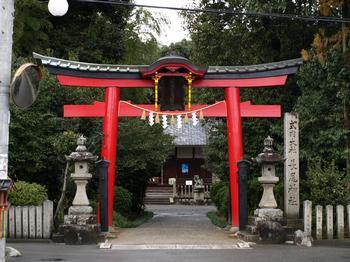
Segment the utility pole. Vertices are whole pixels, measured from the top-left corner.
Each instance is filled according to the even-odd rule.
[[[9,89],[11,78],[12,46],[13,40],[12,36],[13,34],[14,6],[14,0],[0,0],[0,180],[4,180],[8,179],[8,155],[9,133]],[[5,248],[6,242],[5,238],[6,234],[6,225],[5,227],[7,219],[3,218],[3,225],[0,225],[1,229],[0,250],[0,262],[5,262]],[[1,207],[2,213],[5,207]]]

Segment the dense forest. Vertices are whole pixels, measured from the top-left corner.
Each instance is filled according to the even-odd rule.
[[[350,70],[349,24],[296,20],[266,17],[235,16],[228,14],[198,13],[183,13],[191,38],[168,46],[161,46],[157,38],[162,26],[166,21],[162,18],[153,16],[146,10],[123,6],[94,4],[71,1],[69,12],[63,17],[54,17],[49,15],[46,4],[37,0],[16,0],[15,4],[14,49],[13,70],[26,61],[32,61],[32,51],[63,58],[98,63],[133,64],[149,64],[170,50],[176,50],[200,65],[243,65],[263,63],[295,58],[302,56],[305,62],[296,76],[289,79],[287,85],[281,89],[244,90],[241,100],[250,100],[257,104],[281,104],[284,112],[298,112],[300,117],[300,146],[302,199],[308,198],[320,204],[333,204],[349,201],[350,153]],[[62,110],[64,104],[90,103],[103,98],[102,90],[70,88],[61,88],[54,77],[45,72],[45,77],[41,84],[38,99],[30,109],[23,110],[11,105],[10,145],[10,175],[12,179],[39,183],[47,186],[50,199],[58,201],[65,165],[65,156],[74,150],[77,136],[82,133],[89,138],[89,149],[99,156],[101,140],[101,121],[92,119],[63,119]],[[143,128],[144,123],[136,119],[121,119],[118,146],[118,183],[134,194],[134,211],[142,211],[142,198],[149,177],[155,175],[172,148],[172,138],[164,135],[159,125]],[[331,0],[281,0],[277,1],[253,0],[237,0],[217,1],[203,0],[199,2],[199,8],[207,8],[316,16],[332,16],[350,18],[350,0]],[[245,156],[248,160],[261,152],[264,138],[270,135],[276,140],[277,151],[283,154],[283,121],[271,119],[244,119],[244,140]],[[212,128],[206,152],[208,167],[225,182],[228,178],[226,123],[222,121],[215,121],[216,128]],[[252,166],[249,197],[252,209],[257,205],[260,195],[260,188],[257,183],[258,167]],[[219,90],[195,91],[193,99],[197,102],[211,103],[224,97],[224,93]],[[122,92],[122,99],[139,103],[152,101],[150,91]],[[277,188],[278,201],[283,204],[282,183]],[[92,197],[96,194],[97,179],[95,175],[93,188],[89,192]],[[142,25],[151,28],[150,33],[142,36]],[[284,176],[281,168],[278,176]]]

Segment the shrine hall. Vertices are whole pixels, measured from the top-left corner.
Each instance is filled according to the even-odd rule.
[[[248,101],[240,101],[240,88],[262,88],[283,87],[286,83],[288,76],[296,73],[303,59],[296,59],[264,64],[244,66],[217,66],[199,67],[186,58],[174,55],[160,58],[151,65],[114,65],[87,63],[75,61],[70,61],[34,53],[34,57],[54,75],[56,75],[61,86],[73,86],[81,88],[100,88],[105,90],[104,101],[93,101],[88,105],[64,105],[64,117],[95,117],[102,118],[103,124],[103,140],[101,154],[101,158],[109,161],[108,174],[108,223],[112,226],[112,220],[114,189],[115,182],[118,177],[116,173],[117,155],[118,117],[137,117],[148,121],[150,125],[160,124],[165,128],[170,125],[179,126],[191,124],[196,125],[205,118],[226,118],[228,139],[229,172],[232,227],[239,228],[239,203],[238,162],[243,159],[242,128],[242,118],[260,117],[281,118],[281,105],[255,105]],[[209,104],[192,105],[192,92],[193,88],[222,88],[225,92],[225,100]],[[134,88],[147,88],[153,90],[153,104],[135,104],[130,101],[120,101],[120,89],[132,89]],[[191,149],[192,155],[197,153]],[[182,171],[186,172],[185,164]]]

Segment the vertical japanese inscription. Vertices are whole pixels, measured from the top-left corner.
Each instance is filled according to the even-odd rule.
[[[284,154],[285,158],[284,177],[284,205],[287,218],[299,218],[299,209],[300,205],[299,196],[299,121],[297,113],[286,113],[284,119]]]

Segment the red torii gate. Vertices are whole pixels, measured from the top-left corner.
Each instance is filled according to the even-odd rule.
[[[108,173],[108,217],[109,225],[112,225],[113,204],[116,166],[116,160],[118,129],[118,117],[139,117],[145,112],[154,112],[161,115],[172,114],[184,115],[193,112],[202,112],[205,117],[227,117],[230,180],[232,227],[239,228],[239,195],[237,162],[243,159],[242,130],[241,117],[272,117],[277,118],[281,117],[281,105],[252,105],[250,101],[240,102],[240,88],[257,88],[283,86],[286,82],[288,75],[296,73],[298,67],[302,62],[301,58],[273,63],[249,66],[211,66],[207,68],[198,68],[185,58],[177,56],[164,57],[149,66],[115,65],[108,65],[85,63],[65,60],[49,57],[34,53],[34,58],[39,59],[58,80],[62,86],[71,86],[97,88],[105,88],[105,98],[103,102],[95,102],[91,105],[64,105],[64,117],[103,117],[103,134],[102,157],[110,162]],[[189,102],[184,111],[158,111],[158,90],[155,86],[155,77],[159,79],[164,76],[181,76],[187,79],[191,77],[191,86],[188,94]],[[155,88],[155,101],[155,105],[135,105],[130,102],[120,101],[120,88]],[[191,88],[225,88],[225,101],[221,101],[211,105],[190,105],[191,92]]]

